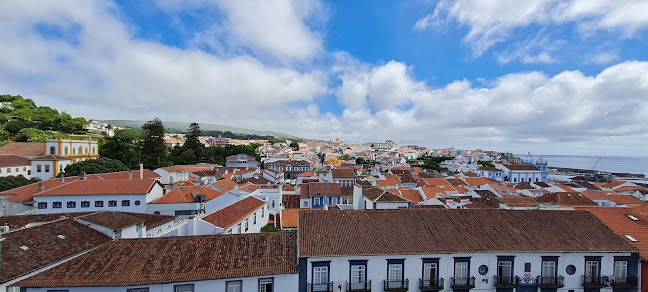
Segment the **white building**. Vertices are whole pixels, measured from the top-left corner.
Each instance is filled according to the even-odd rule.
[[[193,235],[210,235],[223,233],[228,234],[253,233],[258,233],[262,227],[268,224],[268,220],[270,216],[266,202],[253,197],[248,197],[203,217],[195,221],[194,231]]]
[[[338,212],[299,212],[299,230],[300,292],[315,291],[458,291],[538,291],[538,287],[543,291],[613,291],[610,283],[625,284],[636,291],[639,260],[639,251],[614,233],[590,213],[579,211],[513,211],[494,209],[453,210],[412,209],[408,210],[382,210]]]
[[[244,169],[253,168],[257,168],[259,167],[259,163],[256,159],[256,157],[245,154],[237,154],[235,155],[231,155],[226,157],[226,167],[232,167]]]
[[[150,179],[140,180],[125,180],[121,179],[107,180],[86,180],[78,180],[64,184],[58,187],[36,193],[33,197],[34,203],[36,207],[36,214],[96,211],[118,211],[125,212],[146,213],[147,208],[147,204],[159,198],[163,195],[163,188],[159,181]]]
[[[65,167],[73,163],[71,159],[62,156],[54,155],[44,155],[31,159],[30,172],[32,177],[35,177],[41,180],[47,180],[57,176],[64,171]]]
[[[18,155],[13,155],[9,154],[7,155],[0,155],[0,177],[15,176],[22,176],[26,178],[31,178],[31,163],[29,159]]]

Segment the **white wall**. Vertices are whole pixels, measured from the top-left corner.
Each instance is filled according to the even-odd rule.
[[[247,292],[259,292],[259,279],[268,278],[273,278],[274,286],[273,291],[298,291],[298,274],[280,274],[276,275],[223,279],[188,282],[178,282],[162,284],[144,285],[120,287],[70,287],[48,288],[28,288],[27,292],[46,292],[50,290],[64,289],[70,292],[104,292],[125,291],[129,288],[139,288],[148,287],[150,292],[170,292],[174,291],[174,285],[189,284],[194,284],[194,292],[211,291],[225,291],[226,281],[242,280],[242,291]]]
[[[192,210],[196,211],[200,210],[200,203],[192,202],[194,203],[177,203],[155,204],[147,204],[146,213],[151,214],[155,214],[155,212],[159,212],[160,215],[165,215],[176,216],[174,211],[187,210]],[[181,217],[188,217],[189,215],[183,216]]]
[[[31,178],[30,172],[32,168],[30,163],[29,165],[17,166],[5,167],[1,167],[0,170],[0,177],[14,176],[18,176],[21,175],[26,178]]]
[[[228,206],[240,200],[240,197],[231,194],[225,193],[215,198],[204,203],[204,205],[205,213],[209,214]]]
[[[330,281],[334,281],[334,287],[342,285],[342,291],[346,290],[346,283],[349,279],[349,260],[367,260],[367,280],[372,280],[372,291],[383,291],[383,281],[387,276],[387,259],[404,259],[404,278],[409,280],[409,291],[418,291],[418,281],[422,276],[422,258],[439,258],[439,277],[444,279],[445,289],[450,292],[450,278],[454,276],[454,257],[470,257],[469,275],[476,278],[475,282],[476,287],[470,291],[496,291],[492,279],[497,273],[497,256],[515,256],[514,263],[514,276],[525,277],[524,269],[525,263],[531,263],[531,271],[530,276],[534,278],[541,274],[542,256],[558,256],[557,270],[559,276],[565,276],[564,287],[561,291],[573,290],[582,292],[581,279],[585,265],[585,256],[603,256],[601,260],[601,276],[609,276],[613,275],[614,261],[614,256],[630,256],[630,253],[558,253],[484,253],[450,254],[402,255],[376,256],[334,257],[312,258],[307,258],[307,282],[312,284],[312,262],[325,261],[330,261]],[[576,268],[576,274],[568,275],[565,271],[568,264],[573,264]],[[488,268],[488,273],[483,276],[479,274],[478,267],[485,264]],[[600,291],[612,291],[612,288],[605,288]]]
[[[146,213],[146,195],[141,194],[139,195],[89,195],[67,196],[35,196],[34,198],[35,214],[46,214],[72,212],[105,211],[118,211],[125,212]],[[38,209],[38,202],[47,202],[47,209]],[[76,208],[67,208],[67,202],[72,201],[76,202]],[[90,207],[82,208],[80,203],[83,201],[90,201]],[[109,207],[108,201],[115,200],[117,201],[117,207]],[[53,202],[62,202],[62,208],[53,208]],[[122,200],[130,200],[130,206],[122,206]],[[103,207],[95,207],[95,201],[103,201]],[[135,201],[140,201],[140,206],[135,205]]]

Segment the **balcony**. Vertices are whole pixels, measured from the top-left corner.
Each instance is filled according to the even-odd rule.
[[[349,283],[347,281],[347,287],[346,291],[361,292],[370,292],[371,290],[371,280],[367,281],[369,282]]]
[[[475,287],[475,277],[465,278],[455,278],[451,277],[451,288],[454,289],[471,289]]]
[[[614,288],[637,288],[638,286],[638,277],[636,276],[630,276],[628,277],[613,277],[610,281],[610,285]]]
[[[560,288],[564,287],[564,278],[563,276],[553,277],[544,277],[538,276],[536,280],[539,287],[542,288]]]
[[[608,286],[608,278],[607,276],[597,277],[588,277],[582,276],[582,286],[585,288],[603,288]]]
[[[430,291],[443,290],[444,286],[444,281],[443,277],[438,279],[425,280],[419,279],[419,287],[421,291]]]
[[[516,276],[510,277],[502,277],[495,275],[494,278],[494,283],[495,287],[502,288],[509,288],[518,287],[520,278]]]
[[[308,285],[308,291],[311,292],[333,292],[333,282],[328,282],[330,283],[320,283],[316,284],[310,283]]]
[[[408,279],[403,280],[405,281],[390,281],[384,280],[384,291],[408,291],[409,287],[409,283]]]

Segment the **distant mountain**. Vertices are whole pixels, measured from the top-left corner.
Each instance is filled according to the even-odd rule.
[[[224,125],[203,123],[199,123],[201,131],[229,131],[236,134],[258,135],[269,136],[274,136],[278,138],[296,139],[303,140],[310,140],[279,132],[269,131],[262,131],[228,126]],[[140,128],[147,121],[125,120],[104,120],[104,122],[118,127],[133,128]],[[191,123],[179,122],[163,122],[165,129],[173,131],[186,131],[189,127]]]

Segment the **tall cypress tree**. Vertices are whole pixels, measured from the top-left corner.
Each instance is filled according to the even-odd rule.
[[[144,136],[141,143],[140,152],[140,158],[145,168],[152,169],[152,170],[161,167],[169,166],[167,148],[163,141],[164,133],[164,127],[162,121],[157,117],[153,120],[149,121],[142,126]]]

